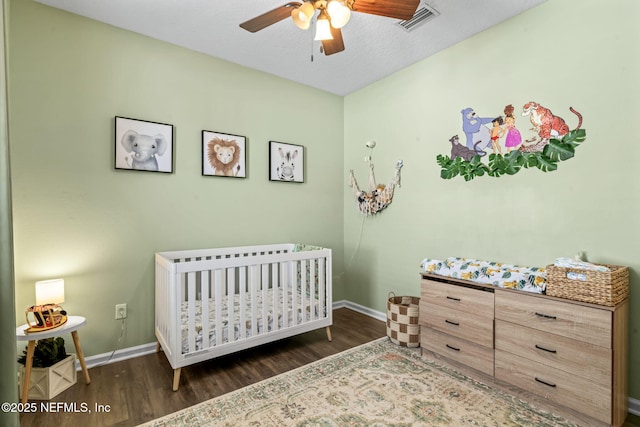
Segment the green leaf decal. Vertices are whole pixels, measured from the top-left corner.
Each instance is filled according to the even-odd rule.
[[[504,175],[515,175],[523,168],[536,168],[544,172],[549,172],[557,170],[559,162],[571,159],[575,154],[575,148],[586,139],[586,129],[577,129],[569,132],[560,139],[551,139],[541,152],[522,152],[516,149],[504,155],[492,153],[488,157],[488,162],[483,164],[483,157],[473,156],[469,162],[459,157],[452,160],[448,156],[438,155],[436,159],[441,168],[440,176],[444,179],[452,179],[460,174],[467,182],[477,177],[487,175],[493,177],[498,177]]]
[[[543,155],[542,154],[539,158],[537,168],[543,171],[543,172],[554,171],[557,169],[557,164],[551,159]]]
[[[554,160],[555,162],[567,160],[573,157],[575,153],[575,151],[572,145],[559,141],[553,138],[545,147],[543,151],[543,155],[550,159]]]

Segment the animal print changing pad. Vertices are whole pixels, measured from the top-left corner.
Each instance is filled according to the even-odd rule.
[[[542,294],[546,289],[546,268],[523,266],[455,257],[450,257],[445,260],[424,259],[421,264],[421,268],[427,273],[477,282],[503,288],[515,289]]]

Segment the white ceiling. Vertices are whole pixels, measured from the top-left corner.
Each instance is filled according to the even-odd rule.
[[[327,57],[319,51],[320,42],[314,42],[312,29],[304,31],[297,28],[289,18],[255,33],[250,33],[239,27],[240,23],[284,4],[288,0],[35,0],[41,3],[219,58],[339,95],[346,95],[539,4],[546,0],[422,0],[421,7],[425,4],[438,12],[438,16],[422,24],[409,33],[395,24],[400,21],[395,19],[353,12],[350,20],[342,30],[346,50]]]

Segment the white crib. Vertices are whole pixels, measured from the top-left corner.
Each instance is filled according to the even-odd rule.
[[[332,308],[332,266],[330,249],[298,244],[267,245],[168,252],[156,253],[155,292],[155,331],[158,342],[157,350],[163,349],[174,371],[173,390],[178,390],[181,368],[199,362],[323,327],[331,342]]]

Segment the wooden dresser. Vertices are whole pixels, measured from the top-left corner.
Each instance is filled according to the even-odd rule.
[[[581,414],[594,425],[622,426],[628,412],[627,381],[627,324],[629,305],[627,299],[615,307],[610,307],[578,302],[519,291],[503,289],[466,281],[422,274],[419,322],[421,326],[421,345],[424,355],[429,352],[471,368],[494,379],[497,384],[504,384],[537,396]]]

